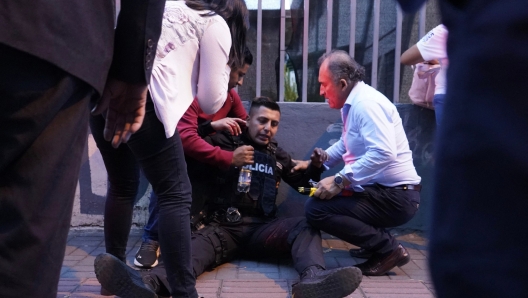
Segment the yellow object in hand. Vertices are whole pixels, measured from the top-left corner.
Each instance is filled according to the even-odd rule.
[[[313,196],[317,190],[317,188],[313,187],[309,188],[305,187],[300,187],[299,186],[298,191],[303,194],[308,194],[309,196]]]

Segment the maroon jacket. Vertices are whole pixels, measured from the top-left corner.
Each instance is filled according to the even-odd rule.
[[[243,105],[239,96],[234,89],[230,89],[227,98],[221,109],[216,113],[212,115],[205,114],[200,107],[196,98],[182,117],[178,123],[177,128],[180,134],[185,154],[189,157],[193,158],[199,161],[225,169],[229,167],[231,163],[233,155],[233,151],[226,151],[217,146],[212,145],[203,140],[202,138],[215,132],[210,123],[214,121],[228,117],[239,118],[245,120],[247,117],[247,113]]]

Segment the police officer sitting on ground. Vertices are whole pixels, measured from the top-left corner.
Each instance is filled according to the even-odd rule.
[[[276,218],[276,195],[281,178],[292,187],[310,186],[309,179],[319,180],[323,165],[315,159],[305,171],[291,171],[295,165],[288,153],[279,147],[273,138],[277,131],[280,119],[280,109],[277,103],[266,97],[259,97],[252,102],[246,128],[240,136],[234,136],[228,132],[219,132],[204,139],[210,143],[232,151],[243,145],[251,145],[254,149],[254,162],[249,168],[252,174],[249,190],[237,188],[240,168],[231,167],[227,170],[213,167],[196,162],[188,167],[201,167],[201,177],[190,177],[192,183],[197,184],[208,190],[209,196],[201,213],[203,217],[193,221],[195,230],[192,236],[192,263],[196,278],[206,270],[226,262],[243,252],[257,257],[280,255],[291,252],[294,266],[300,275],[300,280],[292,289],[295,297],[332,298],[350,295],[359,286],[362,276],[361,271],[354,267],[347,267],[325,270],[320,231],[309,225],[304,217]],[[102,286],[116,293],[135,293],[136,297],[144,297],[169,296],[168,283],[165,269],[162,264],[149,271],[136,271],[111,255],[105,254],[98,257],[95,262],[95,271],[98,279]]]

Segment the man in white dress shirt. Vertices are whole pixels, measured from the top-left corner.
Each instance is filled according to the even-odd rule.
[[[402,266],[409,262],[410,256],[406,250],[385,228],[402,225],[412,218],[417,211],[420,200],[420,180],[412,161],[412,155],[399,113],[394,105],[382,94],[363,82],[364,68],[360,65],[344,51],[336,50],[322,56],[319,60],[320,69],[319,73],[320,93],[328,102],[331,108],[342,110],[343,131],[340,139],[326,150],[316,148],[313,154],[320,157],[326,167],[330,168],[344,161],[345,165],[337,174],[323,179],[318,183],[315,195],[306,202],[305,209],[308,221],[315,227],[360,247],[360,250],[351,250],[351,256],[370,256],[366,262],[358,265],[364,275],[383,275],[396,266]]]

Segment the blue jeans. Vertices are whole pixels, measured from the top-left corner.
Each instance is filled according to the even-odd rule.
[[[149,96],[147,103],[145,118],[141,129],[132,136],[127,144],[122,144],[116,149],[102,137],[105,120],[102,116],[91,117],[90,123],[93,136],[102,155],[108,174],[108,188],[104,222],[106,250],[122,260],[125,259],[126,246],[131,226],[133,206],[138,191],[140,167],[152,186],[154,193],[158,194],[159,212],[159,240],[162,253],[162,257],[168,272],[168,278],[174,297],[197,297],[193,272],[191,262],[191,238],[190,221],[191,187],[187,174],[186,165],[180,137],[177,131],[171,138],[166,138],[163,125],[156,116],[153,104]]]
[[[444,106],[445,100],[445,94],[435,94],[433,98],[433,103],[435,110],[435,114],[437,126],[440,125],[441,121],[441,120],[443,117]]]
[[[149,218],[147,223],[144,228],[144,232],[142,238],[143,242],[148,240],[159,241],[158,232],[159,209],[158,203],[158,199],[155,193],[151,192],[149,207]]]

